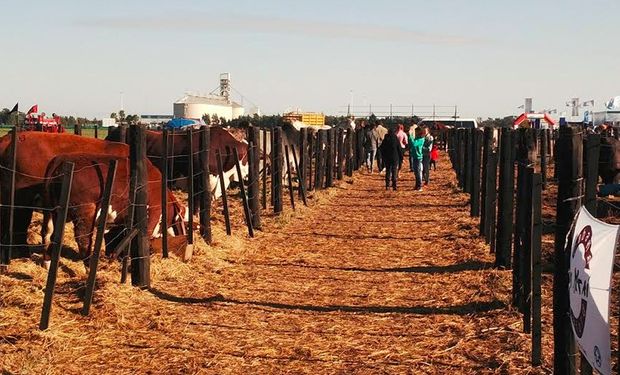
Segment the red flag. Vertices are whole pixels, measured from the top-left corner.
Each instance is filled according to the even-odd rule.
[[[26,115],[30,115],[32,113],[37,113],[38,111],[38,105],[36,104],[32,106],[28,111]]]

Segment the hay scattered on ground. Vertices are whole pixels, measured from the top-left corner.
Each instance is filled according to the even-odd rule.
[[[14,261],[9,275],[0,276],[0,368],[11,373],[256,373],[421,373],[486,374],[551,373],[551,275],[544,275],[544,365],[536,370],[529,366],[529,336],[522,333],[521,316],[510,307],[511,272],[491,269],[494,258],[477,234],[477,221],[468,217],[467,195],[458,192],[446,161],[442,163],[425,192],[412,192],[411,173],[404,173],[399,192],[385,191],[381,175],[355,175],[331,190],[314,193],[311,208],[299,207],[296,212],[286,211],[279,219],[266,215],[255,239],[247,238],[240,204],[232,204],[234,236],[226,237],[219,206],[213,221],[215,243],[210,247],[198,238],[193,259],[188,265],[176,259],[152,258],[152,289],[142,290],[119,284],[119,262],[102,261],[91,317],[80,316],[85,275],[82,263],[63,258],[49,331],[41,332],[37,330],[46,276],[45,271],[28,258]]]

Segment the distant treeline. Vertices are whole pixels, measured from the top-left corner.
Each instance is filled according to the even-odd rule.
[[[60,116],[62,125],[66,127],[71,127],[77,124],[87,127],[97,125],[101,126],[101,120],[95,119],[97,118],[90,119],[82,117],[66,116]],[[10,109],[4,108],[0,112],[0,125],[11,126],[15,125],[16,113],[10,114]],[[26,113],[19,111],[17,115],[19,116],[19,124],[23,124],[25,121]],[[51,113],[46,115],[47,117],[51,117]]]

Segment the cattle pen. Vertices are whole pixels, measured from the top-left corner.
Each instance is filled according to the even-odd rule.
[[[230,176],[242,177],[239,155],[231,149],[214,150],[216,172],[211,171],[212,134],[204,128],[163,135],[161,188],[162,223],[166,223],[169,187],[188,178],[174,174],[180,159],[191,178],[181,190],[174,190],[174,198],[190,207],[189,231],[184,235],[179,256],[172,256],[173,238],[162,233],[160,255],[128,254],[139,262],[148,262],[148,275],[136,262],[130,269],[112,259],[103,259],[89,269],[96,270],[96,285],[87,286],[88,274],[76,253],[75,233],[71,225],[55,234],[52,270],[58,270],[49,326],[39,331],[43,301],[51,288],[47,272],[28,257],[9,259],[13,241],[2,236],[3,261],[9,267],[0,277],[0,368],[7,373],[285,373],[553,373],[554,359],[563,358],[562,365],[587,368],[554,331],[559,324],[554,315],[567,313],[551,283],[564,264],[553,255],[562,252],[568,211],[574,211],[581,201],[565,199],[583,195],[584,203],[601,207],[597,215],[612,223],[620,221],[614,201],[592,199],[591,184],[583,184],[596,168],[592,148],[579,149],[584,136],[568,127],[556,134],[531,130],[453,130],[440,136],[446,141],[446,152],[424,193],[414,192],[411,174],[403,173],[398,192],[383,190],[383,176],[364,173],[362,132],[335,128],[312,133],[302,128],[295,143],[283,142],[282,127],[247,129],[247,185],[226,190],[223,164],[231,162]],[[124,131],[130,134],[129,157],[132,161],[131,207],[147,207],[132,193],[151,182],[136,172],[149,155],[143,144],[144,131],[136,127]],[[175,137],[186,139],[190,149],[184,155],[167,150]],[[619,303],[616,292],[612,298],[612,332],[617,337]],[[208,176],[216,174],[222,197],[207,192]],[[71,166],[67,164],[59,182],[62,191],[69,191]],[[4,211],[20,208],[3,191],[2,202]],[[30,227],[28,241],[34,253],[41,237]],[[122,274],[129,271],[139,287],[118,282]],[[55,208],[58,218],[69,208],[68,197]],[[193,244],[191,261],[183,262],[187,243]],[[19,136],[12,136],[11,156],[19,146]],[[89,315],[80,313],[92,296]],[[571,207],[556,211],[556,200]],[[134,215],[146,215],[135,210],[129,222],[141,222]],[[44,220],[36,213],[32,227]],[[588,176],[578,175],[584,162]],[[16,171],[4,163],[3,171]],[[14,181],[16,173],[3,174]],[[611,348],[618,354],[616,338]],[[614,274],[614,289],[620,279]]]

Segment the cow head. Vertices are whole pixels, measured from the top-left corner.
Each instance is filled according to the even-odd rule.
[[[187,234],[187,224],[189,221],[189,212],[188,208],[184,205],[180,204],[174,197],[171,192],[169,195],[171,198],[172,205],[171,216],[171,222],[168,230],[170,234],[174,236]]]

